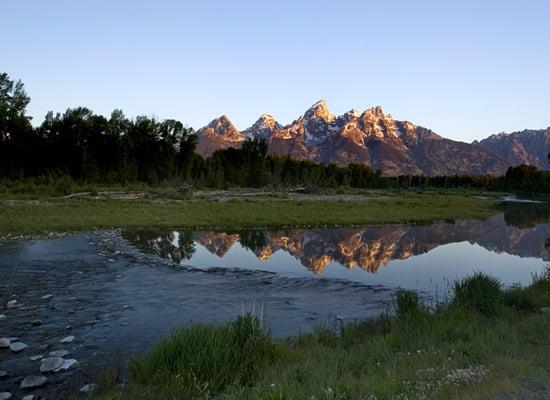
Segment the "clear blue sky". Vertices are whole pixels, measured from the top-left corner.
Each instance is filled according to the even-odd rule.
[[[247,128],[262,112],[270,112],[282,123],[289,123],[320,98],[326,99],[334,113],[380,105],[395,117],[426,126],[447,137],[467,141],[498,132],[550,126],[550,1],[446,1],[442,0],[424,1],[285,1],[146,1],[4,0],[1,7],[0,40],[0,69],[23,81],[32,99],[29,111],[38,124],[48,110],[63,111],[68,107],[84,105],[101,114],[109,114],[113,108],[121,108],[129,116],[143,114],[175,118],[198,129],[219,114],[226,113],[240,129]]]

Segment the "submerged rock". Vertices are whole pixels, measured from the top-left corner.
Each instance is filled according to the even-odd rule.
[[[50,357],[44,359],[40,367],[40,372],[51,372],[62,367],[64,364],[64,359],[60,357]]]
[[[34,400],[35,398],[35,396],[31,394],[32,395],[27,395],[22,398],[22,400]]]
[[[75,337],[71,335],[72,336],[68,336],[60,340],[61,343],[70,343],[74,341],[75,339]]]
[[[21,383],[20,387],[25,389],[26,388],[33,388],[42,386],[47,382],[47,378],[43,376],[39,375],[32,375],[34,376],[29,376],[24,379]]]
[[[16,307],[18,302],[16,301],[18,300],[11,300],[7,302],[6,307],[8,308],[12,308]]]
[[[96,389],[97,391],[97,384],[93,383],[92,383],[84,385],[80,388],[80,392],[83,393],[90,393],[95,391]]]
[[[8,373],[6,371],[0,370],[0,379],[7,377]]]
[[[51,298],[52,296],[53,298],[53,294],[49,294],[42,296],[41,299],[46,300]]]
[[[22,351],[27,348],[27,345],[23,343],[19,342],[14,342],[16,343],[11,343],[9,347],[12,352],[17,353]]]
[[[33,326],[40,326],[42,323],[43,322],[39,319],[34,319],[30,321]]]
[[[50,352],[49,355],[52,357],[62,357],[66,356],[69,352],[67,350],[61,349],[62,350],[58,350]]]
[[[37,354],[39,355],[34,355],[30,357],[31,362],[32,361],[36,361],[41,360],[44,356],[41,354]]]
[[[12,396],[10,392],[0,392],[0,400],[7,400],[11,398]]]
[[[11,342],[12,341],[8,338],[0,338],[0,348],[8,348],[10,346]]]
[[[58,372],[62,370],[66,370],[79,362],[75,359],[65,359],[67,360],[63,360],[63,365],[60,367],[54,370],[54,372]]]
[[[0,320],[2,320],[6,318],[6,315],[4,314],[0,314]]]

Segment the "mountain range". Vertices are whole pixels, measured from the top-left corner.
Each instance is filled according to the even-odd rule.
[[[305,113],[289,124],[283,126],[270,114],[264,114],[249,128],[239,131],[226,115],[222,115],[197,131],[198,137],[197,152],[206,158],[217,150],[241,146],[246,139],[261,138],[267,141],[270,154],[310,160],[322,163],[333,163],[342,166],[352,163],[366,164],[386,175],[415,174],[436,175],[467,174],[503,174],[510,165],[528,164],[546,169],[549,165],[547,155],[550,151],[550,127],[543,130],[528,130],[509,134],[500,133],[472,143],[466,143],[445,138],[427,128],[405,121],[395,120],[380,107],[375,107],[359,112],[353,109],[339,116],[332,114],[324,100],[320,100],[311,106]]]

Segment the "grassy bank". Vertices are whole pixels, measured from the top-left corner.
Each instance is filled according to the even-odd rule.
[[[394,316],[348,325],[338,334],[332,329],[319,329],[315,334],[303,335],[278,343],[262,331],[254,318],[247,316],[221,327],[195,326],[180,330],[161,342],[150,354],[130,362],[128,382],[122,388],[112,389],[115,383],[111,373],[104,374],[96,399],[173,399],[202,398],[250,399],[499,399],[519,393],[528,395],[524,399],[546,398],[550,393],[550,360],[547,355],[550,348],[550,313],[541,313],[540,307],[550,305],[550,273],[546,272],[526,288],[501,289],[498,281],[483,275],[474,276],[457,284],[451,302],[429,311],[420,303],[415,293],[401,292],[396,297],[396,312]]]
[[[355,196],[341,195],[288,198],[284,196],[246,197],[224,201],[217,201],[215,196],[180,201],[161,199],[149,200],[83,199],[62,199],[27,201],[0,201],[0,236],[11,234],[29,234],[87,230],[97,228],[158,227],[242,227],[369,224],[374,223],[426,222],[437,220],[450,220],[458,218],[485,217],[494,212],[495,201],[482,199],[466,194],[431,192],[420,193],[405,192],[391,195],[365,195]]]

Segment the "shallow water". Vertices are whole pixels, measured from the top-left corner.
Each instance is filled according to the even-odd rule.
[[[17,337],[29,347],[18,354],[0,349],[0,370],[6,370],[11,375],[0,382],[0,389],[12,391],[16,395],[30,393],[18,391],[19,382],[24,377],[38,372],[40,361],[31,361],[29,357],[63,348],[71,352],[66,358],[76,358],[80,363],[66,372],[52,375],[48,384],[34,392],[47,396],[56,393],[68,393],[95,379],[95,374],[105,366],[115,364],[116,360],[146,351],[175,328],[190,323],[227,321],[247,311],[254,311],[275,336],[282,337],[312,330],[318,324],[334,325],[336,317],[348,321],[374,316],[387,311],[396,288],[417,289],[428,302],[445,299],[451,281],[476,271],[484,271],[501,279],[504,284],[528,284],[533,273],[542,271],[550,258],[546,240],[550,237],[550,214],[546,208],[533,205],[507,205],[504,211],[486,220],[467,220],[420,225],[397,225],[317,229],[201,231],[159,230],[96,231],[51,239],[12,241],[0,244],[0,313],[6,316],[0,320],[0,337]],[[60,340],[67,335],[75,335],[74,343],[60,344]],[[5,306],[9,300],[18,300],[12,309]],[[37,318],[43,323],[34,327],[30,321]]]

